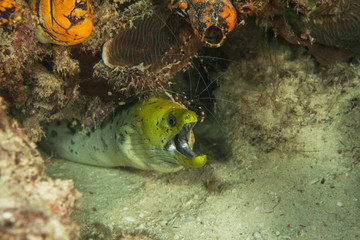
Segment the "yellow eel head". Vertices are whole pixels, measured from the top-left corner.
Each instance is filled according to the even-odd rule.
[[[195,112],[189,110],[172,101],[161,98],[150,98],[142,103],[138,109],[136,114],[141,126],[146,142],[153,147],[155,151],[162,151],[158,156],[159,160],[165,162],[170,165],[168,169],[164,169],[161,171],[173,171],[179,170],[183,166],[198,168],[204,166],[207,160],[206,155],[196,156],[192,150],[194,142],[193,128],[198,120]],[[171,170],[171,166],[175,170]]]

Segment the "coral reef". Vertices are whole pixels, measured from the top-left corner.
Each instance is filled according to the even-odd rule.
[[[2,79],[0,82],[0,87],[1,95],[9,100],[10,103],[15,104],[19,106],[23,105],[26,100],[26,96],[29,88],[26,86],[24,77],[25,73],[24,70],[33,63],[40,59],[40,55],[44,53],[47,50],[42,48],[35,38],[34,29],[36,25],[32,18],[30,10],[25,2],[26,1],[17,1],[24,9],[23,15],[21,20],[11,26],[5,25],[0,28],[1,41],[0,42],[0,72],[2,75]]]
[[[37,41],[35,36],[36,22],[31,13],[29,7],[25,2],[19,1],[24,8],[24,12],[22,20],[12,26],[5,26],[0,29],[1,34],[0,55],[0,71],[2,75],[2,79],[0,83],[0,94],[8,102],[9,108],[9,112],[14,116],[25,126],[25,130],[32,140],[37,141],[43,136],[39,122],[43,120],[50,119],[52,115],[59,112],[67,104],[74,98],[76,86],[75,82],[66,82],[63,77],[73,76],[79,71],[76,62],[69,57],[68,50],[64,48],[41,44]]]
[[[75,206],[75,201],[80,198],[80,193],[75,189],[71,180],[54,180],[48,177],[44,173],[44,162],[39,153],[36,149],[36,145],[30,140],[20,128],[18,123],[6,116],[6,110],[3,98],[0,98],[0,166],[1,179],[0,180],[0,239],[32,239],[40,238],[63,239],[74,239],[79,229],[78,225],[70,219],[70,214],[73,210]]]
[[[212,26],[209,37],[217,38],[220,29],[222,40],[229,32],[238,38],[235,44],[239,44],[242,35],[251,36],[252,30],[248,27],[239,26],[234,31],[235,14],[230,14],[232,7],[227,1],[217,1],[211,13],[205,11],[206,5],[189,7],[189,1],[172,2],[169,10],[168,2],[144,0],[134,1],[92,1],[94,10],[92,34],[79,45],[67,47],[38,43],[35,32],[42,20],[31,14],[29,5],[23,0],[17,2],[20,14],[12,24],[6,24],[1,27],[0,62],[0,93],[9,104],[9,113],[20,121],[33,141],[38,141],[43,135],[39,122],[59,118],[71,120],[76,118],[82,125],[97,124],[104,116],[96,116],[97,122],[87,120],[95,114],[106,115],[119,102],[129,102],[140,97],[159,94],[177,72],[190,66],[191,61],[202,46],[208,22]],[[346,43],[339,42],[340,36],[331,40],[328,35],[322,35],[322,31],[340,33],[331,23],[330,17],[322,25],[316,20],[338,5],[347,15],[339,20],[347,28],[356,27],[356,18],[349,26],[345,25],[349,16],[357,11],[357,2],[335,2],[329,5],[321,5],[318,10],[309,2],[294,1],[290,3],[267,1],[236,1],[232,3],[240,15],[239,21],[248,26],[259,26],[265,29],[272,29],[291,43],[307,47],[320,63],[328,66],[340,59],[347,59],[356,53],[355,48],[324,49],[322,44],[330,43],[336,47]],[[81,6],[76,8],[76,19],[82,16],[89,17],[92,13],[91,7],[86,0]],[[88,109],[94,107],[107,111],[90,113]],[[328,57],[327,50],[336,52],[336,58]],[[305,20],[308,22],[305,29],[296,27]],[[318,39],[316,44],[310,44],[310,37]],[[178,15],[170,10],[183,12],[184,16]],[[352,32],[350,37],[356,38],[356,32]],[[224,18],[224,13],[229,13],[231,17]],[[147,40],[140,44],[139,39]],[[105,62],[100,59],[103,54]],[[84,12],[78,9],[84,8]],[[307,35],[308,39],[302,37]]]
[[[194,79],[193,72],[207,72],[207,79],[190,86],[206,85],[202,90],[196,90],[200,95],[206,92],[220,118],[213,117],[213,125],[204,131],[208,133],[222,132],[228,141],[232,157],[227,166],[223,166],[213,157],[205,167],[200,178],[193,172],[182,172],[167,178],[144,173],[140,182],[128,172],[129,182],[113,184],[125,184],[124,191],[133,191],[126,185],[130,182],[141,183],[133,188],[147,187],[145,197],[129,195],[117,197],[117,209],[130,208],[146,223],[134,227],[135,221],[122,213],[114,218],[121,227],[118,233],[111,233],[114,224],[103,212],[89,209],[79,214],[94,213],[98,224],[79,218],[83,225],[83,236],[96,237],[98,233],[112,237],[122,237],[127,234],[147,238],[163,234],[164,238],[182,238],[182,233],[168,233],[164,229],[186,228],[187,222],[198,227],[189,231],[197,237],[217,238],[212,230],[218,220],[207,214],[207,210],[216,209],[214,216],[230,216],[222,226],[230,226],[226,234],[239,237],[239,231],[231,235],[235,228],[248,233],[265,215],[255,214],[242,206],[258,207],[254,203],[264,193],[259,183],[257,192],[252,191],[258,180],[246,184],[251,177],[248,170],[260,170],[256,178],[265,181],[277,172],[260,172],[262,166],[279,168],[284,175],[288,165],[300,171],[291,173],[296,177],[285,179],[295,185],[309,180],[304,169],[299,155],[310,156],[315,159],[316,172],[340,189],[335,180],[338,173],[343,177],[344,186],[353,195],[353,190],[348,187],[358,175],[351,171],[359,166],[358,137],[358,104],[360,98],[357,90],[358,64],[338,64],[339,61],[353,60],[359,53],[359,2],[349,0],[320,1],[284,0],[279,1],[235,0],[231,2],[237,12],[238,25],[233,29],[234,18],[224,19],[225,23],[214,22],[208,36],[219,49],[205,50],[198,55],[198,63],[189,64],[203,45],[205,33],[196,34],[197,28],[206,29],[205,19],[199,19],[203,5],[191,13],[183,4],[191,1],[171,1],[184,16],[177,15],[168,8],[169,1],[133,0],[120,0],[90,1],[94,14],[92,18],[93,29],[89,37],[78,45],[66,46],[39,43],[35,32],[42,20],[32,13],[28,3],[23,0],[0,0],[0,149],[1,161],[0,234],[4,238],[46,235],[50,238],[73,238],[79,228],[68,218],[78,196],[71,182],[51,179],[43,175],[43,163],[33,143],[40,140],[44,135],[41,122],[65,119],[87,128],[96,127],[118,106],[147,96],[160,94],[173,80],[174,74],[193,65],[187,79]],[[163,190],[160,197],[168,199],[169,185],[172,189],[191,190],[185,202],[182,192],[175,192],[165,207],[161,202],[146,210],[142,201],[151,202],[155,190]],[[200,55],[213,50],[221,53],[215,58],[226,58],[225,62],[209,72],[209,60]],[[232,204],[240,208],[245,215],[233,215],[216,194],[224,194],[233,200]],[[212,154],[225,161],[226,155],[216,149],[226,149],[221,143],[211,140],[205,135],[208,145],[220,155]],[[255,215],[256,219],[247,229],[230,224]],[[88,1],[82,1],[81,9],[87,19],[92,12]],[[111,60],[102,61],[102,49],[105,44],[105,55],[118,54]],[[210,20],[217,20],[221,7],[216,9]],[[309,227],[318,224],[312,223],[305,228],[316,238],[316,233]],[[273,186],[278,192],[295,189],[283,185],[283,190]],[[178,78],[178,85],[190,85],[182,78]],[[191,208],[186,216],[178,209]],[[163,217],[161,223],[154,219],[153,214]],[[219,88],[213,93],[208,89],[214,89],[215,81]],[[108,197],[114,196],[115,189],[110,189]],[[315,193],[307,195],[307,200],[314,199]],[[136,43],[140,39],[148,40],[142,45]],[[81,191],[91,196],[88,189],[84,187]],[[239,198],[250,196],[239,205]],[[352,212],[353,203],[349,203],[348,213]],[[112,170],[96,169],[102,174]],[[112,172],[109,181],[119,172]],[[98,183],[85,179],[92,183],[89,189]],[[283,208],[293,215],[293,209]],[[99,182],[99,189],[107,190]],[[237,190],[245,187],[245,194]],[[205,210],[193,214],[194,209]],[[148,183],[159,180],[158,185]],[[338,191],[337,196],[347,198]],[[276,235],[269,233],[268,240]],[[219,139],[219,133],[211,139]],[[324,196],[332,195],[324,190]],[[296,238],[295,230],[290,235]],[[96,207],[105,205],[101,201]],[[317,64],[308,52],[316,58]],[[199,65],[207,65],[199,70]],[[235,187],[230,192],[232,182]],[[304,190],[310,187],[303,184]],[[208,231],[201,232],[204,226]],[[7,115],[19,121],[11,120]],[[8,16],[10,10],[15,12]]]
[[[49,44],[42,44],[36,39],[35,32],[38,27],[47,25],[41,24],[43,15],[32,15],[29,6],[26,2],[19,1],[20,6],[24,9],[22,20],[9,26],[1,27],[0,64],[0,93],[9,104],[9,113],[17,118],[24,126],[25,131],[33,141],[39,141],[43,135],[40,122],[55,119],[76,119],[82,124],[90,127],[101,122],[97,121],[104,118],[118,102],[128,102],[140,97],[153,95],[160,92],[174,74],[188,66],[198,49],[202,46],[199,40],[194,35],[190,25],[182,17],[172,14],[164,2],[141,1],[132,2],[126,1],[115,2],[111,4],[107,1],[93,3],[95,11],[92,19],[94,23],[93,33],[82,44],[71,47],[66,47]],[[101,60],[102,45],[115,37],[121,51],[125,48],[125,54],[119,58],[125,58],[114,68],[107,67]],[[121,46],[140,38],[149,40],[145,45],[135,45],[131,48]],[[94,107],[100,109],[108,109],[108,111],[90,113],[88,109]],[[92,12],[90,4],[85,6],[87,13],[83,16],[88,17]],[[89,122],[89,117],[98,120]],[[34,8],[37,12],[41,12],[41,8]],[[139,58],[139,52],[146,53]],[[97,113],[105,116],[95,116]],[[79,16],[84,12],[80,11]]]

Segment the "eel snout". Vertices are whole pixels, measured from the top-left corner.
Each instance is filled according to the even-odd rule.
[[[189,139],[188,135],[191,138],[193,138],[193,134],[192,129],[196,123],[192,122],[193,123],[186,123],[180,131],[165,144],[164,149],[164,150],[169,151],[175,152],[183,156],[179,162],[179,164],[190,167],[195,167],[195,168],[204,166],[207,160],[206,155],[198,156],[194,153],[192,149],[194,143],[193,139]]]

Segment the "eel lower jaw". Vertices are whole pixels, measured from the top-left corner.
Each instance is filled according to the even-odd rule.
[[[196,156],[189,144],[188,139],[189,132],[193,129],[191,128],[196,124],[194,123],[186,123],[180,131],[180,132],[170,139],[164,147],[164,150],[168,151],[173,152],[177,155],[176,158],[177,163],[181,165],[194,168],[198,168],[204,166],[207,160],[207,159],[206,155]]]

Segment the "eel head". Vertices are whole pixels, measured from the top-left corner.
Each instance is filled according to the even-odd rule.
[[[152,150],[157,152],[156,162],[152,163],[154,170],[157,170],[165,172],[175,171],[181,169],[181,166],[196,168],[204,166],[207,160],[206,154],[198,156],[192,151],[195,140],[194,137],[193,128],[198,120],[195,112],[191,111],[180,105],[169,100],[158,98],[150,98],[142,103],[138,109],[137,113],[146,142],[152,147]],[[156,165],[161,165],[158,170]]]

